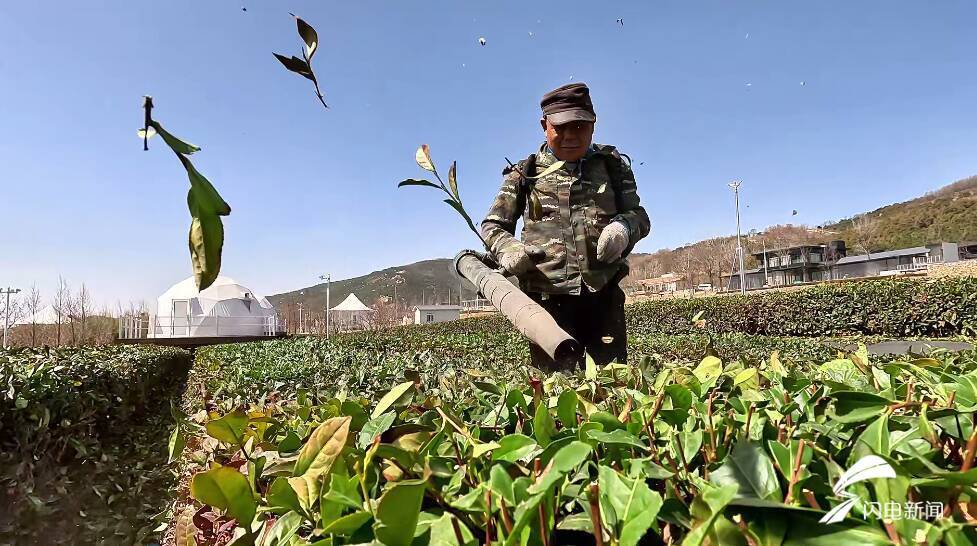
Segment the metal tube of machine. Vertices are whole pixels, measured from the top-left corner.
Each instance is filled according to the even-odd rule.
[[[576,364],[582,355],[582,349],[579,343],[558,325],[548,312],[497,271],[489,267],[483,262],[478,253],[472,250],[466,250],[459,253],[454,260],[455,270],[463,277],[470,281],[482,295],[490,301],[520,332],[542,348],[560,368]]]

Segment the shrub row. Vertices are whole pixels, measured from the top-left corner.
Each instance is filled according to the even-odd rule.
[[[341,336],[329,340],[319,337],[296,338],[254,343],[199,348],[188,382],[187,411],[199,410],[199,395],[204,392],[214,398],[238,397],[251,402],[272,391],[282,396],[293,396],[297,388],[319,389],[333,393],[344,391],[354,395],[373,396],[383,386],[413,373],[427,385],[460,373],[471,372],[499,377],[515,377],[524,374],[529,364],[528,342],[501,320],[488,318]],[[837,352],[817,339],[721,334],[690,333],[671,335],[634,335],[629,337],[630,359],[636,363],[645,355],[660,361],[698,361],[711,349],[723,359],[758,362],[777,350],[785,361],[818,360],[828,359]]]
[[[172,427],[170,401],[178,397],[191,362],[189,353],[180,349],[144,346],[108,346],[100,347],[23,349],[0,353],[0,507],[0,544],[145,544],[163,517],[173,476],[166,464],[166,434]]]
[[[96,438],[110,429],[121,428],[142,414],[150,403],[158,403],[161,389],[171,386],[190,366],[189,353],[181,349],[150,346],[101,346],[103,347],[18,349],[0,353],[0,441],[0,452],[17,451],[45,452],[60,451],[69,439]]]
[[[672,334],[696,331],[690,319],[702,311],[707,331],[779,336],[819,336],[872,335],[894,337],[941,337],[977,334],[977,278],[948,278],[934,281],[911,279],[885,279],[822,285],[800,290],[692,299],[673,299],[638,302],[627,307],[627,321],[630,334]]]

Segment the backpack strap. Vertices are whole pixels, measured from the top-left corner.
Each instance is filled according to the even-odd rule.
[[[616,148],[610,147],[610,149],[604,151],[605,158],[610,157],[604,161],[608,168],[608,172],[610,180],[615,196],[615,205],[620,213],[621,207],[621,191],[624,178],[623,168],[626,162],[627,167],[630,168],[631,162],[630,157],[616,150]]]
[[[514,169],[519,175],[519,184],[517,196],[517,208],[520,216],[524,215],[526,209],[527,199],[535,184],[535,180],[527,178],[527,176],[535,176],[537,157],[534,153],[529,155],[526,159],[517,163],[516,165],[508,166],[503,170],[503,175],[509,175]]]

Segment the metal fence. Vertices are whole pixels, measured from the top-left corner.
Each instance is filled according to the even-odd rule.
[[[286,330],[284,322],[276,316],[257,317],[253,316],[232,316],[205,315],[201,316],[166,317],[148,316],[124,316],[119,319],[119,339],[169,338],[175,337],[265,336],[273,337]]]

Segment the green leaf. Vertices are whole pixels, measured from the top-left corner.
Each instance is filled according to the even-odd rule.
[[[701,448],[703,440],[703,434],[702,430],[696,430],[694,431],[681,431],[672,436],[670,444],[673,457],[675,458],[676,462],[681,462],[683,454],[686,462],[691,463],[693,458],[696,456]],[[679,444],[681,447],[682,452],[679,452]]]
[[[191,263],[195,281],[200,291],[209,287],[218,277],[221,265],[221,257],[224,238],[224,231],[222,222],[218,215],[205,214],[192,217],[189,235],[189,247],[191,255]]]
[[[564,428],[575,428],[577,425],[577,416],[578,396],[576,392],[568,388],[559,395],[557,406],[557,414]]]
[[[218,419],[209,421],[205,427],[207,432],[210,436],[228,444],[240,446],[244,444],[244,433],[248,424],[248,417],[242,410],[235,410]]]
[[[712,381],[719,377],[723,371],[722,361],[718,358],[710,355],[705,357],[693,371],[694,376],[702,383],[707,383]]]
[[[277,519],[275,523],[270,530],[262,536],[258,543],[258,546],[286,546],[291,544],[291,540],[297,533],[303,521],[303,517],[299,514],[295,512],[290,512]]]
[[[201,148],[192,144],[186,142],[174,136],[164,129],[157,121],[154,120],[150,122],[150,126],[158,133],[171,150],[178,154],[190,155],[201,150]]]
[[[709,511],[708,516],[702,521],[697,524],[686,536],[682,543],[682,546],[702,546],[705,542],[711,529],[717,518],[723,514],[723,510],[736,495],[738,487],[734,484],[723,487],[708,487],[701,495],[702,502],[705,504]]]
[[[560,481],[569,473],[588,458],[592,451],[592,447],[584,442],[574,441],[559,450],[554,456],[539,478],[529,489],[529,493],[533,494],[547,490]]]
[[[188,206],[192,219],[189,235],[189,243],[192,265],[197,286],[199,290],[205,289],[213,283],[220,271],[222,246],[224,239],[223,225],[219,217],[229,215],[232,210],[208,180],[196,169],[186,156],[200,150],[195,146],[187,143],[169,134],[156,120],[149,123],[160,135],[177,156],[186,170],[190,183],[190,188],[187,198]]]
[[[402,398],[414,385],[414,381],[408,381],[395,386],[379,400],[370,417],[375,419],[383,414]]]
[[[351,417],[345,416],[330,419],[319,425],[300,452],[293,471],[293,477],[288,478],[288,482],[294,490],[302,506],[306,509],[310,509],[318,497],[323,476],[329,472],[347,442]]]
[[[691,408],[694,398],[690,389],[682,385],[676,384],[672,384],[665,387],[665,392],[670,398],[672,405],[672,409],[682,410],[686,412]]]
[[[476,459],[499,448],[501,445],[493,441],[493,442],[476,443],[473,447],[472,458]]]
[[[601,496],[603,500],[602,511],[613,509],[618,530],[617,536],[620,546],[635,546],[641,538],[654,523],[663,501],[660,495],[652,491],[642,479],[634,479],[623,477],[610,467],[602,465],[598,468]]]
[[[590,430],[586,433],[588,437],[602,444],[634,447],[646,451],[650,449],[634,435],[622,429],[618,429],[611,432],[607,432],[596,430]]]
[[[300,437],[293,430],[289,430],[285,438],[280,441],[278,445],[278,451],[282,453],[288,453],[293,452],[302,447],[302,442]]]
[[[556,434],[556,428],[555,423],[547,408],[545,403],[540,403],[537,406],[533,422],[534,426],[534,435],[539,445],[545,449]]]
[[[431,159],[429,146],[426,144],[422,144],[417,150],[415,154],[415,159],[418,165],[423,169],[431,172],[435,172],[435,168],[432,160]]]
[[[883,414],[870,424],[859,437],[857,441],[856,448],[852,451],[853,455],[859,451],[857,444],[863,444],[871,449],[876,454],[883,456],[890,456],[890,433],[888,427],[888,413],[881,413]]]
[[[272,53],[286,69],[302,76],[310,80],[314,79],[313,73],[309,64],[304,60],[294,56],[288,57],[275,53]]]
[[[770,439],[767,445],[783,476],[786,480],[790,480],[800,444],[800,440],[790,440],[789,446]],[[805,445],[804,452],[801,456],[802,469],[798,476],[799,480],[806,476],[806,471],[803,467],[810,463],[813,456],[813,452],[809,446]]]
[[[585,378],[588,380],[593,380],[597,378],[598,374],[598,370],[595,362],[592,357],[589,353],[585,353]]]
[[[458,189],[456,177],[456,163],[457,162],[453,161],[449,169],[448,175],[449,185],[450,188],[455,200],[460,203],[461,201]]]
[[[269,508],[273,511],[279,513],[284,513],[288,511],[305,512],[294,490],[286,478],[278,477],[272,483],[267,492],[267,500]]]
[[[295,16],[298,33],[305,43],[304,56],[310,62],[315,53],[318,45],[318,38],[317,33],[314,28],[302,19]]]
[[[721,487],[731,485],[737,485],[737,497],[751,497],[769,500],[775,500],[781,498],[779,484],[775,468],[770,458],[759,444],[745,440],[740,440],[726,459],[721,467],[710,474],[709,478],[711,482]]]
[[[413,540],[414,533],[417,522],[426,485],[424,480],[411,480],[397,483],[383,493],[379,500],[376,515],[377,521],[374,526],[375,535],[379,541],[388,546],[409,546]]]
[[[462,543],[459,543],[455,533],[455,524],[451,521],[457,519],[449,513],[445,513],[439,518],[432,522],[430,528],[430,540],[427,546],[473,546],[477,544],[472,534],[467,525],[461,524],[457,524],[462,534]]]
[[[834,399],[834,409],[830,414],[835,421],[847,424],[866,421],[877,417],[893,401],[875,394],[858,391],[835,391],[829,396]]]
[[[257,504],[252,490],[245,476],[235,469],[227,467],[218,467],[213,469],[195,474],[191,480],[190,493],[192,497],[202,503],[207,504],[225,511],[242,525],[246,527],[250,525],[255,516]]]
[[[446,199],[443,201],[456,210],[463,218],[466,222],[470,229],[477,234],[479,233],[475,227],[473,222],[468,214],[460,203],[451,199]]]
[[[364,511],[359,511],[337,518],[324,527],[323,533],[347,536],[352,534],[373,518],[371,513]]]
[[[171,463],[180,457],[186,444],[186,438],[181,425],[177,424],[170,436],[168,444],[168,463]]]
[[[517,433],[504,436],[498,441],[500,447],[493,451],[492,459],[496,461],[516,462],[532,453],[538,447],[535,441],[530,437]]]
[[[437,184],[433,183],[427,180],[419,179],[406,179],[398,183],[398,187],[413,186],[419,186],[432,187],[438,189],[442,188]]]
[[[525,478],[515,480],[513,486],[515,497],[520,501],[514,515],[515,519],[512,532],[505,538],[504,546],[513,546],[521,540],[522,532],[531,521],[538,517],[537,509],[542,500],[547,497],[550,488],[563,481],[568,474],[572,472],[590,456],[592,448],[589,444],[577,441],[573,441],[559,450],[554,456],[538,480],[525,491],[529,496],[525,501],[521,499],[519,482]]]
[[[330,475],[330,486],[328,491],[323,495],[321,500],[335,502],[346,507],[357,509],[362,509],[362,500],[360,492],[358,488],[358,476],[347,477],[339,475],[339,473],[334,473]]]
[[[490,472],[490,476],[489,487],[494,494],[504,499],[508,506],[512,507],[516,506],[516,502],[513,487],[513,482],[507,471],[500,465],[492,465]]]
[[[374,440],[377,437],[389,429],[396,417],[396,412],[387,412],[379,417],[372,419],[365,424],[359,434],[357,444],[360,449],[366,449]]]
[[[734,379],[734,387],[738,387],[742,389],[755,389],[759,388],[759,375],[756,368],[748,368],[738,373]]]
[[[300,452],[293,471],[293,476],[300,476],[308,474],[320,475],[328,471],[346,443],[351,417],[345,416],[328,419],[318,426]]]

